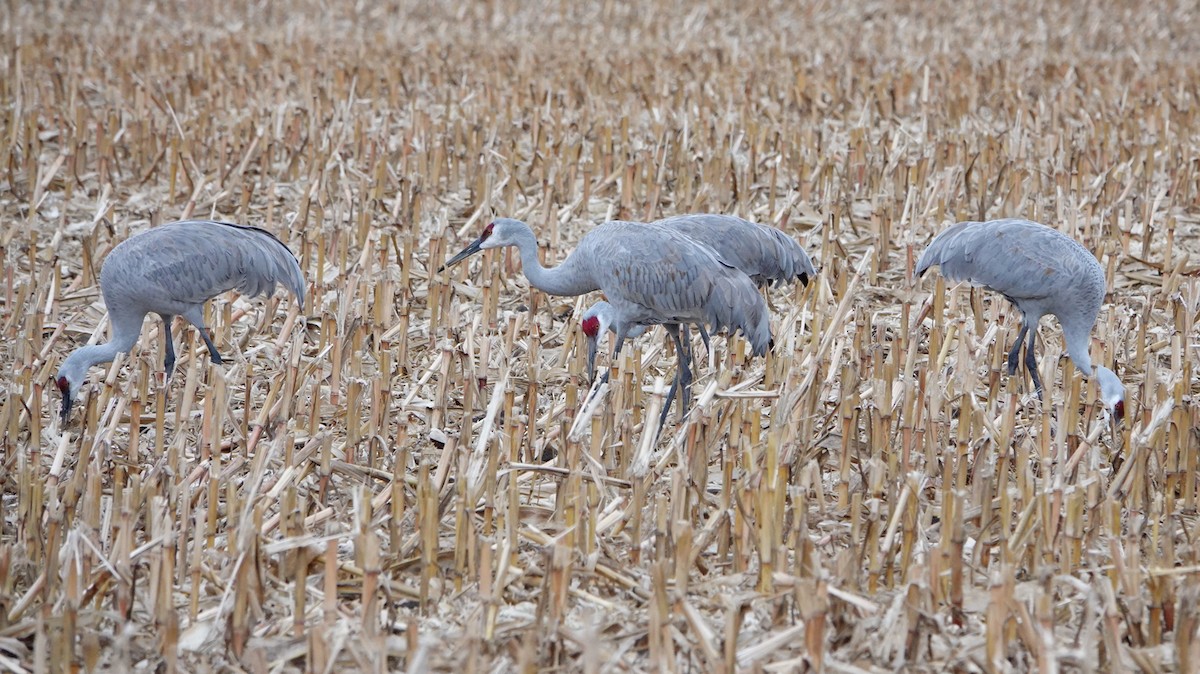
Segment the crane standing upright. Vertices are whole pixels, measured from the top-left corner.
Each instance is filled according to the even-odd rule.
[[[939,265],[943,275],[953,281],[967,281],[999,292],[1015,305],[1022,315],[1022,327],[1007,359],[1009,375],[1015,374],[1021,347],[1028,333],[1024,363],[1041,398],[1043,389],[1034,352],[1038,322],[1043,315],[1052,314],[1059,319],[1070,358],[1084,377],[1096,376],[1100,387],[1101,401],[1117,421],[1124,416],[1124,387],[1114,372],[1103,365],[1093,366],[1089,352],[1090,335],[1105,295],[1106,281],[1103,269],[1093,254],[1073,239],[1046,225],[1019,219],[1003,219],[985,222],[960,222],[939,233],[920,256],[915,272],[919,278],[934,265]]]
[[[733,331],[740,330],[750,343],[754,355],[764,355],[772,343],[767,306],[750,277],[723,260],[715,251],[674,229],[660,225],[615,221],[600,224],[583,237],[576,249],[557,267],[545,269],[538,259],[536,238],[527,223],[502,217],[485,226],[482,235],[449,260],[439,271],[455,264],[484,249],[514,246],[519,250],[525,275],[532,286],[551,295],[576,296],[600,289],[618,311],[614,354],[619,354],[626,338],[641,326],[663,324],[675,340],[682,373],[688,362],[678,330],[679,325],[694,324]]]
[[[304,301],[304,279],[297,260],[288,247],[267,230],[230,223],[198,220],[168,223],[137,234],[118,244],[105,259],[100,276],[101,289],[112,327],[112,339],[104,344],[82,346],[70,354],[57,371],[56,384],[62,394],[61,416],[64,423],[91,366],[112,361],[118,353],[129,351],[138,340],[145,315],[156,312],[163,321],[166,354],[164,368],[168,376],[174,371],[175,356],[171,335],[171,321],[176,314],[182,316],[198,329],[214,363],[223,363],[204,323],[203,306],[208,299],[234,288],[249,296],[272,293],[278,282],[287,287],[301,307]]]

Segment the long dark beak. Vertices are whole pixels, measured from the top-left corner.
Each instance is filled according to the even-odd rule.
[[[63,392],[60,416],[62,424],[66,424],[69,419],[73,401],[69,391]]]
[[[443,266],[438,269],[439,273],[445,269],[454,265],[480,251],[483,238],[478,238],[444,264]]]
[[[587,342],[587,348],[588,368],[587,370],[589,382],[593,380],[595,376],[595,361],[598,343],[598,339],[590,336],[586,336]]]

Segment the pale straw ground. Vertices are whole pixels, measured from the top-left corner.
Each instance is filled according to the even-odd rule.
[[[9,2],[0,7],[0,253],[3,265],[0,428],[0,671],[413,671],[1195,671],[1200,665],[1197,354],[1200,301],[1200,14],[1187,2],[399,2]],[[741,339],[716,338],[717,364],[701,359],[695,411],[682,428],[674,414],[657,446],[645,431],[675,360],[661,329],[635,343],[605,397],[588,409],[576,313],[594,298],[551,298],[528,288],[514,254],[494,251],[439,275],[435,269],[497,214],[526,219],[555,263],[597,222],[697,212],[734,213],[785,229],[817,257],[820,275],[809,287],[772,290],[775,353],[748,361]],[[227,366],[213,367],[191,328],[175,324],[184,346],[174,379],[162,382],[162,334],[150,320],[134,353],[94,372],[69,426],[60,425],[51,377],[67,352],[107,326],[96,279],[104,254],[130,233],[186,216],[230,219],[273,230],[299,255],[311,295],[302,312],[281,291],[270,300],[220,296],[210,315]],[[1111,294],[1094,333],[1093,354],[1128,385],[1128,419],[1115,438],[1089,384],[1071,369],[1055,322],[1041,324],[1045,406],[1001,366],[1019,318],[998,295],[909,277],[917,253],[948,222],[1008,216],[1044,221],[1082,240],[1107,269]],[[932,293],[931,318],[915,318]]]

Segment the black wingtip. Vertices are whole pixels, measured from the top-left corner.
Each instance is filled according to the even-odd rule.
[[[797,276],[803,286],[806,287],[809,283],[809,277],[807,273],[802,272]]]

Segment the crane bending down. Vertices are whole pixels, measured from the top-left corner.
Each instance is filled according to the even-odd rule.
[[[1090,333],[1095,323],[1105,294],[1106,282],[1103,270],[1096,257],[1075,240],[1048,226],[1021,219],[1004,219],[985,222],[959,222],[937,235],[919,258],[915,272],[919,278],[933,265],[939,265],[944,276],[953,281],[965,280],[1001,293],[1023,314],[1022,328],[1007,358],[1009,375],[1015,374],[1021,345],[1028,334],[1024,363],[1041,398],[1043,391],[1034,351],[1038,322],[1044,314],[1053,314],[1059,319],[1070,358],[1084,377],[1093,377],[1093,366],[1089,353]],[[1099,364],[1094,372],[1099,382],[1102,402],[1117,421],[1124,416],[1124,387],[1113,371]]]
[[[619,354],[626,338],[650,325],[663,324],[674,337],[682,373],[688,359],[679,336],[679,325],[694,324],[733,331],[740,330],[750,343],[754,354],[763,356],[772,343],[767,306],[750,277],[724,261],[715,251],[674,229],[660,225],[615,221],[600,224],[583,237],[576,249],[557,267],[545,269],[538,259],[536,238],[529,226],[519,220],[498,219],[486,226],[481,236],[449,260],[440,271],[484,249],[515,245],[519,250],[524,273],[532,286],[551,295],[576,296],[600,289],[618,311],[618,320],[613,324],[616,337],[613,354]]]
[[[690,400],[690,385],[693,379],[691,371],[691,352],[685,324],[664,324],[664,327],[672,337],[675,344],[679,360],[677,371],[667,395],[659,418],[659,433],[664,426],[672,404],[679,387],[683,386],[683,393],[680,399],[680,417],[685,416]],[[599,336],[605,332],[617,333],[617,327],[621,322],[618,311],[609,302],[601,300],[590,306],[581,316],[580,323],[587,342],[587,357],[589,378],[595,370],[595,359]],[[637,338],[644,333],[648,325],[636,324],[629,328],[626,334],[627,338]],[[707,348],[710,348],[708,335],[703,325],[699,323],[698,328]],[[602,380],[607,380],[607,370]]]
[[[806,286],[810,278],[817,274],[809,254],[793,239],[778,229],[749,221],[736,216],[719,214],[687,214],[662,219],[651,223],[674,229],[711,248],[726,262],[751,277],[760,286],[797,281]],[[589,374],[594,372],[598,338],[606,331],[615,331],[620,318],[615,307],[601,300],[589,307],[581,317],[581,325],[587,341]],[[691,373],[681,369],[672,385],[674,391],[684,378],[690,385]],[[631,330],[626,336],[635,338],[644,332],[645,326],[638,326],[636,331]],[[705,345],[709,349],[708,334],[701,323],[699,330]],[[681,326],[684,346],[690,346],[685,326]],[[673,392],[667,395],[668,405]],[[683,400],[686,408],[686,391]]]
[[[304,301],[304,279],[298,262],[288,247],[268,231],[253,227],[214,221],[183,221],[165,224],[134,235],[117,245],[106,257],[100,275],[101,289],[112,327],[112,338],[108,343],[82,346],[69,355],[58,371],[56,383],[63,396],[61,413],[64,424],[90,367],[112,361],[117,353],[128,352],[139,338],[145,315],[155,313],[162,317],[166,352],[164,368],[169,378],[176,362],[171,335],[171,320],[179,314],[197,328],[215,364],[223,362],[204,325],[203,306],[208,299],[234,288],[251,297],[273,292],[277,282],[287,287],[302,308]]]

